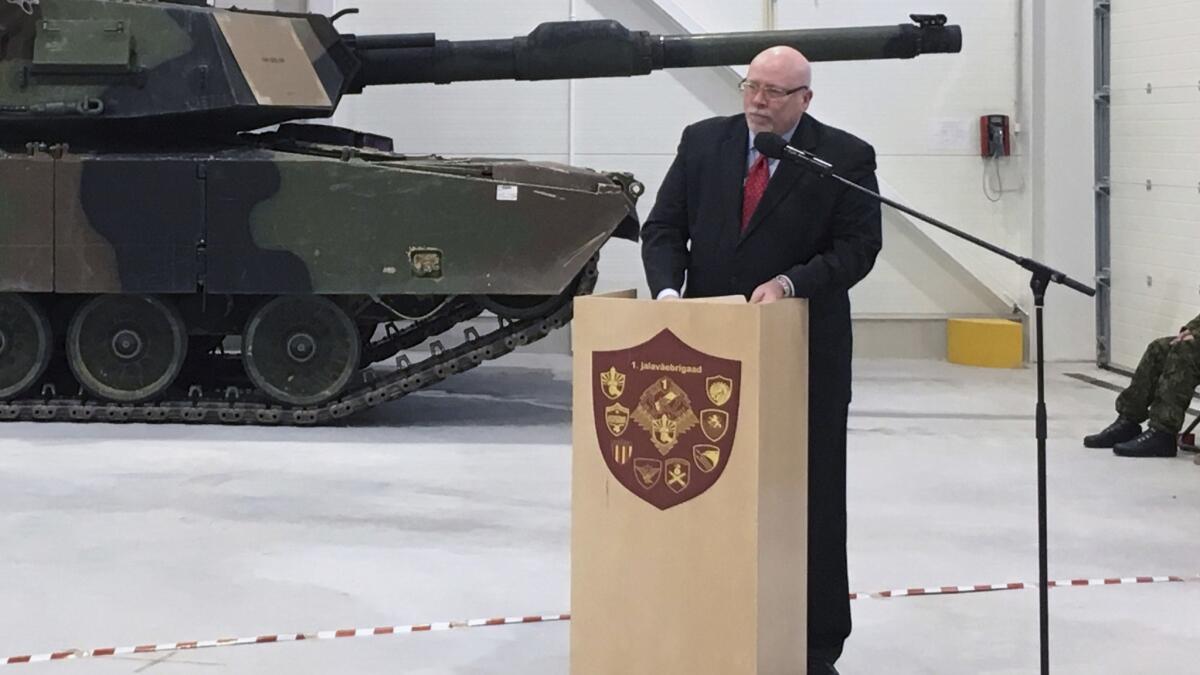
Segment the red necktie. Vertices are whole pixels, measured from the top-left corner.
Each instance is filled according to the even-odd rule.
[[[745,230],[767,186],[769,179],[769,172],[766,157],[760,154],[750,171],[744,187],[744,193],[742,211],[742,230]]]

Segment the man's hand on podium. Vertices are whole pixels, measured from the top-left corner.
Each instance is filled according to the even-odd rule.
[[[791,281],[784,275],[778,275],[773,279],[762,284],[756,288],[749,301],[753,304],[764,304],[794,296]],[[656,300],[675,300],[680,299],[680,294],[674,289],[666,288],[657,293]]]
[[[755,289],[750,299],[750,304],[767,304],[788,297],[787,289],[780,279],[776,278],[762,284]]]

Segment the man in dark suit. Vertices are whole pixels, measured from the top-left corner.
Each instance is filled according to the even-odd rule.
[[[823,124],[805,114],[813,97],[810,63],[798,52],[788,47],[773,47],[755,57],[742,84],[744,115],[708,119],[687,127],[642,232],[642,255],[650,290],[656,299],[744,294],[753,302],[770,302],[787,297],[808,298],[810,311],[809,454],[809,673],[831,673],[851,630],[846,553],[846,428],[851,389],[852,336],[848,290],[870,272],[881,247],[881,210],[877,201],[789,162],[770,161],[752,148],[755,133],[773,132],[834,165],[834,172],[876,192],[874,148],[850,134]]]

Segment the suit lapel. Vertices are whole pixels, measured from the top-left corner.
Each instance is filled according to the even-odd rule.
[[[722,143],[719,153],[720,164],[717,176],[719,194],[723,195],[721,217],[718,222],[724,223],[725,230],[721,234],[722,243],[731,247],[740,235],[741,209],[746,168],[747,145],[748,129],[743,118]]]
[[[778,165],[756,210],[739,240],[739,245],[762,223],[788,194],[814,178],[812,174],[793,162],[781,160]],[[817,131],[815,122],[805,114],[793,135],[791,144],[805,150],[811,150],[816,144]]]

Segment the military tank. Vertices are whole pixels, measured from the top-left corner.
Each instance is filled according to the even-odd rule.
[[[891,26],[674,36],[631,31],[615,21],[546,22],[522,38],[451,42],[429,34],[361,35],[338,33],[335,16],[217,9],[200,0],[0,0],[0,420],[115,421],[297,425],[326,423],[415,391],[530,343],[570,321],[573,297],[595,288],[597,253],[611,237],[638,239],[637,200],[644,188],[632,175],[545,162],[403,154],[380,135],[309,122],[333,115],[341,99],[370,87],[492,79],[521,80],[635,76],[666,68],[746,64],[761,50],[776,43],[796,46],[814,61],[899,58],[961,50],[961,31],[940,15],[912,15],[913,23]],[[487,312],[496,317],[490,332],[468,326],[451,347],[442,346],[460,325]],[[413,363],[403,353],[427,344],[429,356]]]

